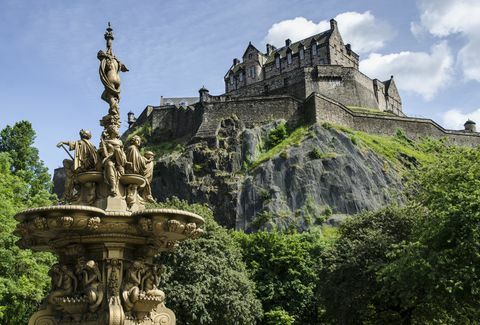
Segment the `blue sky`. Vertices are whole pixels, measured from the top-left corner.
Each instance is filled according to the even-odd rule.
[[[480,57],[480,0],[358,1],[301,1],[297,0],[251,1],[204,0],[200,1],[118,1],[42,1],[0,0],[0,62],[2,69],[0,80],[0,128],[23,119],[31,120],[37,133],[36,145],[42,158],[50,169],[60,166],[65,153],[54,146],[58,141],[77,139],[80,128],[90,129],[97,144],[101,130],[98,121],[107,111],[107,104],[100,99],[102,87],[98,77],[97,51],[105,47],[103,36],[107,21],[111,21],[115,32],[114,51],[131,71],[122,75],[122,92],[121,111],[126,121],[126,113],[132,109],[138,116],[146,105],[159,103],[160,96],[195,96],[203,84],[214,94],[221,94],[224,88],[223,77],[234,57],[240,57],[249,41],[264,51],[266,41],[279,45],[288,37],[294,41],[318,30],[325,30],[328,19],[336,17],[344,39],[360,54],[362,71],[371,77],[385,80],[394,75],[402,97],[404,110],[408,115],[433,118],[446,127],[459,128],[468,117],[480,121]]]

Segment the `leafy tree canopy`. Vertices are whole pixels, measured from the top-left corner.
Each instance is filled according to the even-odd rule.
[[[50,204],[49,196],[39,193],[33,197],[29,197],[30,187],[22,178],[12,173],[12,159],[8,153],[2,152],[0,156],[0,324],[20,324],[27,323],[28,318],[37,307],[49,286],[48,270],[54,260],[53,255],[46,253],[35,253],[29,250],[21,249],[14,244],[19,239],[12,234],[16,224],[13,215],[20,210],[34,206]]]
[[[10,168],[13,173],[23,179],[28,185],[29,191],[27,196],[34,197],[41,192],[44,197],[52,190],[52,185],[48,171],[39,157],[38,149],[33,146],[34,141],[36,136],[34,131],[30,122],[26,121],[16,122],[13,127],[8,125],[4,129],[0,131],[0,152],[7,152],[11,158],[10,164]]]
[[[255,296],[255,285],[249,276],[242,258],[240,247],[231,236],[228,231],[220,226],[214,221],[212,212],[207,206],[198,204],[189,205],[184,201],[173,198],[156,206],[174,208],[190,211],[201,215],[207,223],[201,228],[206,231],[200,239],[183,241],[175,252],[162,254],[157,261],[165,267],[163,289],[166,293],[168,306],[175,310],[178,324],[255,324],[262,314],[261,304]]]
[[[321,233],[317,231],[290,234],[278,232],[260,232],[253,234],[235,233],[235,237],[242,247],[244,258],[257,286],[257,295],[262,302],[263,307],[266,312],[264,322],[266,324],[270,324],[272,319],[283,318],[282,324],[289,324],[285,319],[291,319],[290,322],[296,321],[300,324],[316,324],[318,319],[317,310],[319,306],[317,291],[317,286],[319,282],[319,269],[321,253],[325,246]]]

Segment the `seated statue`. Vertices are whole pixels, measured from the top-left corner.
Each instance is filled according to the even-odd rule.
[[[125,275],[125,277],[122,295],[125,303],[126,309],[129,310],[133,308],[134,304],[138,301],[140,294],[140,290],[143,268],[144,270],[144,265],[142,261],[137,260],[133,262],[128,270]]]
[[[100,306],[103,300],[104,291],[102,282],[101,281],[101,274],[97,263],[92,260],[88,260],[83,266],[82,275],[83,289],[88,301],[90,311],[95,312]]]
[[[158,265],[152,264],[146,271],[142,279],[142,289],[147,296],[152,296],[161,297],[162,302],[164,300],[165,296],[164,292],[158,289],[160,281],[160,271],[157,266]]]
[[[55,305],[57,304],[56,298],[70,296],[76,291],[77,287],[77,279],[75,275],[65,265],[61,265],[57,263],[58,264],[54,264],[49,272],[52,280],[52,290],[47,299],[50,304]]]
[[[143,199],[149,202],[155,202],[151,194],[151,187],[150,185],[153,178],[154,156],[153,152],[149,151],[145,152],[143,157],[140,151],[141,139],[139,136],[136,135],[132,137],[130,146],[127,148],[126,153],[127,161],[129,162],[129,166],[127,169],[128,173],[138,174],[144,176],[146,183],[143,189]]]
[[[70,201],[74,200],[75,196],[74,190],[76,187],[76,175],[79,173],[92,170],[95,170],[98,162],[98,157],[97,150],[90,140],[92,136],[90,131],[81,129],[79,133],[80,135],[80,140],[76,141],[62,141],[57,144],[57,147],[63,147],[66,151],[64,145],[67,145],[69,151],[74,150],[74,155],[71,160],[66,158],[63,162],[66,175],[64,196],[65,200]]]

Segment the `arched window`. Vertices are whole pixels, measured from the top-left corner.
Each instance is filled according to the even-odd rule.
[[[317,44],[313,43],[315,44],[312,44],[311,51],[312,49],[312,56],[313,56],[317,55]]]
[[[276,68],[280,68],[280,57],[278,54],[275,58],[275,60]]]
[[[289,52],[287,54],[287,62],[289,65],[292,64],[292,54],[293,53]]]
[[[305,56],[304,50],[303,46],[301,49],[300,47],[299,54],[300,60],[303,60]]]

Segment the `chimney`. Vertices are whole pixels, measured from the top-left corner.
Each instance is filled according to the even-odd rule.
[[[346,44],[346,47],[345,45],[347,52],[347,54],[350,55],[351,53],[351,44]]]
[[[290,39],[286,39],[285,42],[285,46],[287,47],[291,45],[291,40]]]
[[[234,58],[233,60],[233,64],[234,66],[240,63],[240,60],[238,58]]]
[[[337,24],[336,20],[332,19],[330,21],[330,29],[333,30],[337,29]]]
[[[267,43],[266,46],[266,52],[267,56],[269,56],[273,50],[272,47],[272,45]]]

